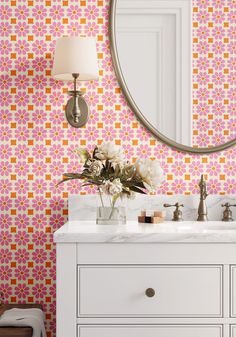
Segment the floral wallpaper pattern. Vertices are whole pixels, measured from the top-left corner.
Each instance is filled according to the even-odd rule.
[[[221,0],[213,0],[209,1],[203,0],[193,1],[193,131],[193,144],[201,147],[219,145],[225,142],[234,139],[236,135],[236,41],[236,4],[234,0],[223,1]]]
[[[87,147],[91,150],[95,145],[103,140],[112,140],[123,146],[127,156],[131,161],[138,157],[159,158],[165,173],[165,181],[157,192],[163,194],[198,194],[198,182],[201,173],[205,173],[208,178],[209,192],[213,194],[231,194],[236,192],[235,170],[236,172],[235,147],[220,153],[202,156],[186,154],[175,151],[154,139],[137,120],[128,107],[117,83],[114,73],[109,49],[108,32],[108,0],[7,0],[0,3],[1,26],[0,55],[1,86],[0,101],[1,110],[0,117],[1,138],[0,157],[0,287],[7,302],[42,303],[46,314],[46,325],[49,337],[55,337],[55,246],[53,242],[53,232],[65,222],[67,217],[67,199],[69,194],[96,193],[95,188],[81,188],[80,183],[76,181],[55,187],[64,172],[76,171],[81,167],[73,150],[79,147]],[[193,0],[193,81],[194,127],[196,140],[198,143],[198,132],[203,129],[205,139],[214,137],[214,141],[227,139],[236,128],[232,122],[226,128],[228,115],[235,111],[235,41],[236,4],[234,0]],[[52,58],[56,38],[65,35],[79,35],[96,36],[100,73],[99,82],[83,83],[81,89],[85,90],[91,111],[88,123],[84,128],[76,129],[69,126],[64,118],[63,107],[67,100],[68,84],[51,79]],[[214,135],[209,134],[211,121],[216,131]]]

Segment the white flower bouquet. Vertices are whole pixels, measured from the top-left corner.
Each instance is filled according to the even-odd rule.
[[[101,198],[102,205],[104,206],[102,195],[105,194],[109,196],[111,201],[111,205],[113,208],[117,199],[125,196],[129,197],[133,197],[135,192],[145,194],[149,191],[155,191],[162,181],[163,179],[163,172],[159,163],[157,160],[145,159],[139,159],[134,164],[130,164],[127,160],[125,160],[122,148],[110,142],[104,142],[99,146],[95,147],[91,155],[87,150],[81,149],[77,150],[79,155],[83,162],[83,169],[81,173],[64,173],[62,182],[69,181],[75,179],[83,180],[83,186],[90,185],[96,185]]]

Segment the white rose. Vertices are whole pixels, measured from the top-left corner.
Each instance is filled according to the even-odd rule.
[[[121,193],[123,189],[123,187],[122,183],[121,183],[119,178],[116,179],[111,182],[112,181],[106,181],[103,187],[103,191],[108,194],[113,195],[115,195]]]
[[[155,191],[158,186],[159,186],[163,179],[163,171],[158,161],[159,160],[143,159],[138,159],[135,164],[138,175],[141,177],[146,188],[150,191]]]
[[[98,160],[97,160],[95,161],[94,161],[90,164],[89,169],[89,170],[93,175],[98,176],[99,176],[103,167],[102,162]]]
[[[97,158],[101,160],[109,160],[112,164],[114,166],[118,165],[116,164],[122,165],[124,162],[124,155],[121,147],[118,146],[111,142],[105,142],[98,146],[98,150],[96,154]]]

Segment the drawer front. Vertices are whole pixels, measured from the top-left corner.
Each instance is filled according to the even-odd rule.
[[[236,337],[236,325],[231,325],[231,337]]]
[[[146,267],[124,266],[82,266],[78,268],[78,312],[79,316],[101,316],[105,317],[116,316],[137,316],[180,317],[222,317],[222,270],[221,266],[150,266]],[[146,294],[148,288],[154,289],[155,295],[151,290]]]
[[[141,337],[191,337],[222,337],[222,326],[200,326],[187,325],[157,326],[120,326],[78,326],[78,337]]]
[[[236,265],[232,265],[231,268],[231,317],[236,317]]]

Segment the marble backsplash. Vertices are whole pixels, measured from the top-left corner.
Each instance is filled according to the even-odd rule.
[[[197,212],[199,201],[199,196],[197,195],[190,196],[180,195],[169,196],[163,195],[136,195],[135,199],[131,200],[124,199],[121,203],[126,206],[127,212],[126,211],[127,220],[135,220],[142,209],[151,210],[161,210],[165,209],[167,213],[166,216],[166,220],[171,220],[173,212],[175,208],[163,208],[164,203],[174,204],[178,202],[185,204],[182,210],[184,220],[197,220]],[[69,221],[82,220],[96,220],[96,207],[101,205],[101,201],[97,195],[73,195],[69,197],[68,206],[69,212],[68,219]],[[221,220],[224,208],[220,206],[226,202],[233,204],[236,204],[236,196],[234,195],[229,196],[209,195],[206,200],[208,211],[208,216],[209,220]],[[236,221],[236,207],[232,207],[233,217]]]

